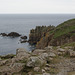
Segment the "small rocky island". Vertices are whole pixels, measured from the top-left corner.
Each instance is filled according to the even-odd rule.
[[[23,48],[20,48],[16,50],[16,55],[10,54],[2,56],[0,56],[0,75],[74,75],[75,73],[75,19],[70,19],[72,20],[69,20],[57,26],[58,27],[51,26],[45,27],[47,26],[38,26],[34,29],[31,30],[29,35],[29,39],[28,42],[33,45],[36,45],[36,49],[31,52],[27,52],[27,50]],[[28,37],[21,37],[22,39],[26,39]]]

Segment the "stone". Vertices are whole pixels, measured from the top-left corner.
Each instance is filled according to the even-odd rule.
[[[48,46],[48,48],[52,50],[53,48],[53,46]]]
[[[50,56],[48,57],[55,57],[57,55],[55,53],[51,52],[47,54]]]
[[[18,33],[16,32],[12,32],[8,34],[4,33],[1,33],[0,35],[5,36],[17,37],[22,36]]]
[[[50,68],[48,67],[43,68],[46,70],[44,71],[50,71]]]
[[[58,51],[61,52],[65,52],[65,49],[59,48]]]
[[[0,62],[0,66],[2,66],[12,62],[11,59],[7,59],[5,60],[1,60]]]
[[[48,51],[49,50],[50,52],[53,48],[53,46],[48,46],[44,48],[44,49]]]
[[[40,68],[41,67],[34,67],[34,71],[37,72],[39,72]]]
[[[10,67],[13,73],[14,72],[18,72],[22,70],[24,65],[26,64],[23,63],[14,63],[10,65]]]
[[[63,54],[60,52],[58,52],[58,55],[61,56]]]
[[[46,70],[42,69],[42,73],[45,73],[45,71]]]
[[[28,52],[27,51],[27,50],[23,48],[20,48],[16,50],[16,58],[20,59],[29,58],[30,57],[30,53]]]
[[[43,73],[43,75],[51,75],[48,73]]]
[[[31,67],[38,67],[42,65],[43,65],[44,61],[43,63],[42,60],[37,57],[33,56],[35,57],[32,57],[28,58],[28,60],[26,66]]]
[[[12,32],[7,35],[8,36],[17,37],[22,36],[18,33],[16,32]]]
[[[70,51],[70,57],[75,57],[75,51]]]
[[[27,39],[27,36],[21,36],[21,39]]]
[[[46,50],[40,49],[35,49],[32,53],[32,54],[39,55],[45,52],[46,52]]]
[[[7,35],[6,33],[1,33],[0,35],[4,36],[8,36]]]
[[[38,57],[41,59],[46,60],[47,57],[48,59],[48,53],[43,53]]]

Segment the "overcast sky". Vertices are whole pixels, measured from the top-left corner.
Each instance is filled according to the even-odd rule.
[[[10,14],[15,13],[30,13],[28,14],[37,13],[45,13],[43,14],[48,13],[48,14],[51,13],[75,13],[75,0],[0,0],[0,13],[12,13]]]

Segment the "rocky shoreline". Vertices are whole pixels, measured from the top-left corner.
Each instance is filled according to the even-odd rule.
[[[68,75],[69,72],[75,72],[75,57],[74,59],[75,55],[75,47],[68,46],[63,48],[62,48],[59,46],[56,47],[52,46],[48,46],[48,47],[43,48],[45,49],[37,49],[32,52],[26,52],[28,51],[23,48],[20,48],[16,50],[16,55],[12,55],[12,54],[4,56],[0,56],[0,75]]]

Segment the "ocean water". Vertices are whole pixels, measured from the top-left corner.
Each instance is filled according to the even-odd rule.
[[[75,18],[75,14],[0,14],[0,33],[4,33],[17,32],[22,35],[30,36],[29,35],[30,30],[36,27],[37,26],[47,25],[46,26],[52,25],[56,26],[65,21],[70,19]],[[16,49],[19,48],[27,48],[25,49],[29,51],[35,48],[34,47],[34,46],[29,45],[29,43],[20,43],[19,39],[20,41],[20,38],[19,37],[15,38],[8,37],[4,37],[0,36],[0,55],[3,55],[11,53],[15,54],[16,53]]]

